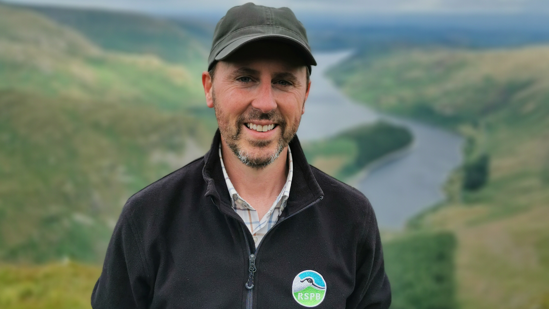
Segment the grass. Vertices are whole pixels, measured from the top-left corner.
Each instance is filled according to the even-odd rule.
[[[99,262],[103,257],[113,227],[126,198],[146,185],[190,161],[208,145],[214,127],[193,117],[191,108],[196,109],[203,101],[201,92],[192,81],[187,69],[180,65],[170,65],[154,56],[119,54],[105,51],[73,29],[59,24],[35,12],[0,4],[0,150],[0,259],[13,262],[42,263],[68,258],[90,262]]]
[[[457,308],[455,293],[455,267],[454,254],[456,247],[456,240],[454,234],[447,232],[438,232],[436,233],[421,233],[409,234],[404,237],[400,237],[386,243],[384,247],[384,257],[386,265],[386,269],[391,285],[393,297],[391,308],[398,309],[450,309]]]
[[[171,113],[150,107],[139,107],[123,105],[112,102],[78,101],[61,98],[49,99],[13,91],[0,91],[0,136],[3,146],[0,150],[0,209],[3,214],[0,218],[0,256],[5,260],[39,262],[60,259],[66,256],[83,261],[98,261],[102,258],[112,227],[112,223],[117,217],[125,198],[150,183],[185,163],[185,153],[195,149],[185,149],[189,139],[197,141],[199,146],[204,148],[211,135],[211,129],[182,113]]]
[[[66,8],[49,6],[23,6],[44,15],[61,24],[69,27],[81,33],[97,45],[106,50],[138,55],[148,54],[157,56],[167,62],[181,64],[188,66],[199,62],[203,71],[206,62],[209,46],[203,43],[203,36],[207,36],[206,40],[211,40],[211,35],[197,31],[202,26],[197,22],[178,23],[137,13],[91,9]]]
[[[0,306],[4,309],[83,309],[91,308],[91,293],[95,283],[100,274],[101,268],[97,266],[92,266],[68,262],[41,266],[23,266],[4,265],[0,264],[0,282],[2,282],[2,289],[0,289]]]
[[[139,55],[117,54],[106,52],[72,29],[58,24],[34,12],[0,5],[0,71],[0,90],[15,89],[22,90],[49,97],[63,96],[78,99],[97,99],[98,94],[115,101],[138,105],[153,105],[172,110],[201,105],[202,92],[198,76],[193,78],[188,68],[182,65],[169,64],[153,55]]]

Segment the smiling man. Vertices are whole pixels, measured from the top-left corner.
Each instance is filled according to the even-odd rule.
[[[207,70],[201,75],[208,107],[214,108],[219,127],[209,151],[202,157],[145,188],[129,199],[122,212],[109,245],[102,273],[92,293],[92,308],[388,308],[391,301],[390,287],[385,273],[380,238],[375,216],[369,201],[357,190],[332,178],[308,164],[296,135],[311,86],[309,75],[316,62],[310,50],[305,29],[288,8],[269,8],[249,3],[229,10],[216,27]]]

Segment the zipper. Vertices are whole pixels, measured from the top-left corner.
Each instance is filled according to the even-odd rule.
[[[255,264],[255,260],[256,258],[255,254],[250,254],[249,257],[249,275],[248,280],[245,285],[246,288],[248,292],[247,291],[246,309],[252,309],[253,307],[253,297],[254,279],[254,275],[257,269]]]
[[[245,287],[247,290],[246,304],[245,309],[253,309],[253,290],[255,286],[254,282],[255,278],[255,274],[257,271],[257,267],[256,263],[258,252],[261,246],[264,242],[265,237],[284,221],[300,213],[311,206],[322,200],[324,196],[320,196],[319,198],[309,204],[293,214],[287,217],[284,217],[277,221],[273,227],[264,235],[263,239],[260,243],[256,248],[254,242],[254,252],[250,247],[249,237],[247,235],[249,232],[247,226],[240,220],[236,220],[240,222],[243,234],[246,241],[246,245],[248,256],[248,278],[245,284]],[[218,207],[215,203],[214,199],[211,198],[212,203]]]
[[[250,254],[249,259],[249,275],[248,280],[245,285],[245,287],[249,290],[253,289],[254,285],[254,275],[257,269],[255,264],[255,260],[256,258],[255,254]]]
[[[249,261],[248,270],[248,278],[245,284],[245,287],[247,291],[246,300],[246,304],[245,309],[253,309],[253,289],[255,285],[254,282],[255,272],[257,271],[255,249],[252,254],[252,250],[250,245],[247,228],[244,223],[241,223],[241,230],[243,234],[246,241],[246,245],[248,256],[248,263]],[[254,250],[256,246],[254,244]]]

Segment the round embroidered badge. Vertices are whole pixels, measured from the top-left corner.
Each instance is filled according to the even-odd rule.
[[[322,276],[318,272],[311,270],[306,270],[299,273],[294,279],[292,285],[292,290],[293,296],[297,303],[303,306],[308,307],[315,307],[319,305],[324,300],[327,288],[326,282]]]

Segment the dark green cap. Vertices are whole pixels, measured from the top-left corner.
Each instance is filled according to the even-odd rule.
[[[210,70],[215,62],[224,59],[239,48],[247,43],[258,40],[269,39],[282,40],[295,46],[302,54],[307,66],[316,65],[316,62],[313,56],[309,45],[305,28],[290,9],[285,7],[281,8],[274,8],[257,5],[250,3],[249,3],[229,9],[225,16],[219,21],[215,29],[211,51],[208,60],[208,70]]]

